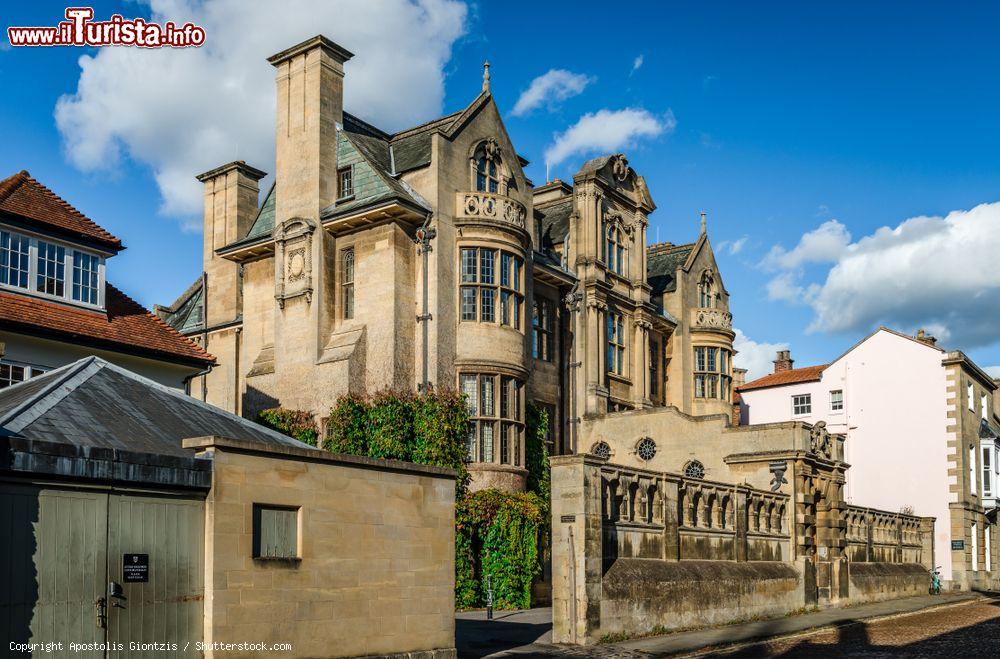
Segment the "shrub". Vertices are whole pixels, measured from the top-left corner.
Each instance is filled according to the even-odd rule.
[[[340,398],[331,411],[328,421],[327,435],[322,448],[335,453],[343,453],[357,455],[368,455],[367,402],[361,397],[354,395],[347,395]]]
[[[311,446],[318,446],[318,429],[313,415],[308,412],[300,410],[291,410],[280,408],[272,408],[260,411],[257,415],[257,422],[267,427],[291,437]]]
[[[410,461],[414,442],[413,411],[413,397],[408,394],[397,394],[387,390],[378,393],[369,400],[367,406],[367,453],[369,457]]]

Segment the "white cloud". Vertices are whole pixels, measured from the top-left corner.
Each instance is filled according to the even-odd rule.
[[[908,219],[893,227],[883,227],[853,243],[843,245],[843,237],[849,235],[844,228],[828,229],[831,239],[824,243],[829,249],[810,252],[815,258],[805,258],[806,251],[777,252],[772,262],[779,267],[787,265],[792,267],[810,260],[832,259],[832,266],[819,280],[804,286],[806,301],[815,313],[809,331],[865,333],[880,323],[909,333],[922,326],[951,345],[967,350],[998,343],[996,328],[1000,322],[1000,270],[997,266],[997,257],[1000,252],[1000,202],[980,205],[968,210],[956,210],[943,217],[920,216]]]
[[[750,237],[745,235],[738,239],[733,241],[726,240],[719,243],[718,251],[726,253],[730,255],[737,255],[742,251]]]
[[[644,55],[640,54],[634,59],[631,71],[630,72],[630,76],[634,73],[641,68],[644,62]]]
[[[733,345],[738,354],[734,358],[734,366],[748,369],[747,382],[762,377],[773,371],[773,363],[777,351],[788,349],[789,344],[784,342],[774,343],[758,342],[748,338],[739,328],[734,328],[735,336]]]
[[[562,133],[556,136],[553,144],[545,150],[545,162],[549,167],[559,165],[573,155],[596,152],[605,153],[615,152],[633,144],[639,138],[650,138],[672,132],[677,124],[672,112],[668,110],[663,116],[657,116],[642,108],[627,108],[614,111],[605,109],[583,115],[578,122]]]
[[[778,245],[774,246],[764,260],[764,266],[770,269],[783,269],[788,270],[798,268],[809,263],[825,263],[837,261],[847,248],[851,240],[851,236],[845,225],[833,219],[825,222],[816,229],[803,235],[796,246],[790,251]]]
[[[1000,365],[993,366],[989,366],[983,368],[991,377],[996,378],[1000,378]]]
[[[551,108],[560,102],[580,94],[595,79],[586,75],[575,73],[561,69],[552,69],[544,74],[535,78],[530,84],[528,88],[521,93],[511,113],[514,116],[522,116],[544,105]]]
[[[356,54],[346,67],[345,108],[391,131],[425,120],[440,112],[444,93],[444,69],[454,43],[464,33],[468,7],[454,0],[342,0],[326,3],[290,0],[279,3],[249,3],[233,0],[203,3],[186,0],[151,0],[152,21],[196,22],[207,30],[206,46],[190,49],[105,48],[79,59],[81,70],[75,94],[60,97],[54,112],[69,161],[83,171],[114,171],[126,157],[151,169],[162,195],[162,212],[200,228],[202,196],[195,174],[238,158],[269,171],[274,163],[274,72],[266,57],[320,32]]]

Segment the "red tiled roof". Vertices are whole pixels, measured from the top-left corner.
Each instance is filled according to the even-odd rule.
[[[770,374],[752,381],[741,386],[738,390],[742,392],[752,390],[784,385],[821,380],[822,371],[829,365],[827,363],[822,365],[805,367],[792,369]]]
[[[0,210],[33,223],[41,224],[78,238],[83,238],[116,252],[125,249],[120,240],[85,216],[63,199],[36,180],[27,171],[23,170],[0,182]]]
[[[189,339],[182,335],[113,286],[106,284],[106,311],[85,309],[7,291],[0,291],[0,327],[13,331],[40,336],[48,335],[54,338],[119,352],[142,355],[163,360],[205,366],[214,362],[215,358]]]

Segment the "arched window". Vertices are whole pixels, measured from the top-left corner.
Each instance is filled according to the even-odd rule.
[[[595,443],[591,449],[592,454],[607,460],[611,455],[611,449],[608,443],[600,441]]]
[[[699,283],[699,291],[700,301],[699,306],[703,308],[714,308],[716,305],[716,298],[714,277],[710,271],[703,272],[703,274]]]
[[[644,437],[639,440],[636,445],[636,453],[641,460],[645,461],[649,461],[655,456],[657,448],[655,443],[650,437]]]
[[[490,138],[477,146],[473,156],[473,165],[476,191],[497,194],[505,194],[502,183],[504,179],[499,145],[495,139]]]
[[[606,239],[606,257],[608,269],[619,275],[624,275],[626,271],[626,247],[624,234],[619,226],[615,224],[609,224],[607,228]]]

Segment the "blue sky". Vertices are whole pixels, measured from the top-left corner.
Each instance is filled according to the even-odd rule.
[[[201,271],[195,174],[238,156],[267,171],[273,171],[273,81],[265,56],[321,30],[357,53],[347,71],[348,109],[392,130],[461,108],[479,92],[484,57],[491,61],[492,87],[512,138],[537,185],[546,179],[545,153],[576,124],[576,149],[549,173],[569,180],[580,163],[612,139],[580,121],[591,113],[633,111],[660,129],[628,133],[615,142],[648,182],[658,209],[651,218],[649,238],[680,243],[696,238],[699,212],[705,209],[744,352],[759,372],[777,344],[789,344],[800,366],[828,361],[880,322],[907,332],[928,325],[950,347],[965,349],[981,366],[1000,366],[1000,267],[1000,204],[1000,176],[1000,4],[966,2],[656,3],[628,5],[613,11],[607,3],[460,3],[448,1],[310,4],[295,0],[265,7],[225,0],[213,3],[95,3],[95,13],[201,21],[209,32],[203,52],[0,48],[0,78],[8,92],[0,108],[6,134],[0,160],[3,176],[23,168],[124,240],[129,249],[109,263],[110,279],[147,305],[171,302]],[[566,71],[579,83],[516,117],[510,112],[533,80],[553,70]],[[61,17],[61,4],[23,3],[5,10],[5,25],[52,25]],[[81,55],[91,71],[81,79]]]

